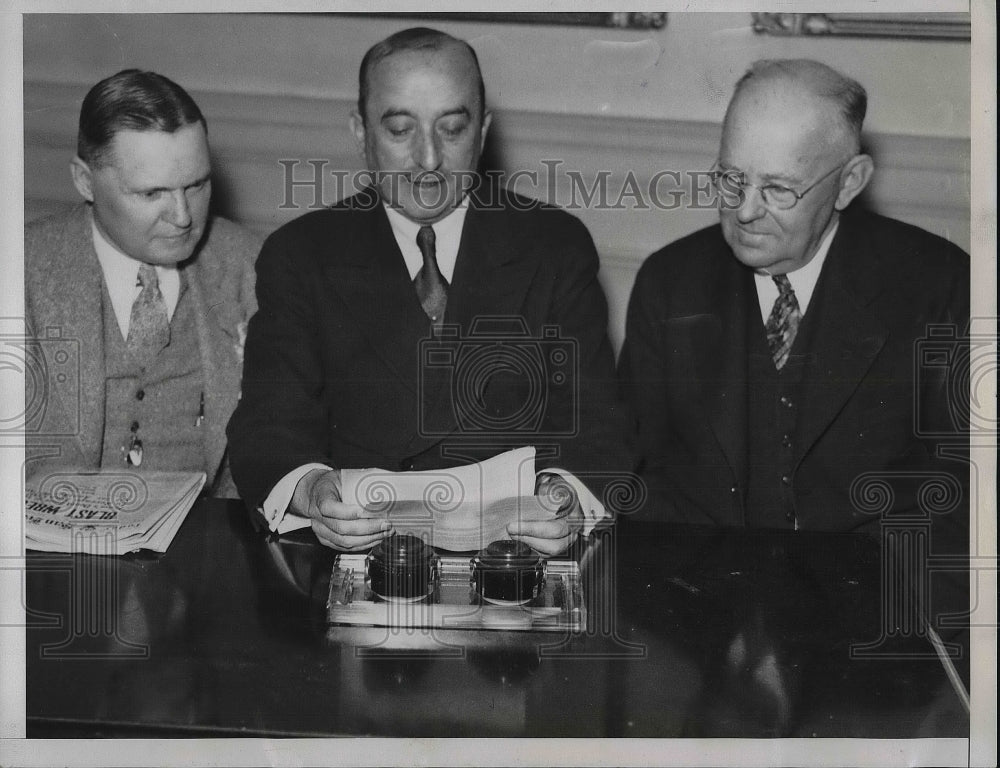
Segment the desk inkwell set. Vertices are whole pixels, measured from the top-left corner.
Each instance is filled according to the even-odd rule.
[[[441,555],[414,534],[395,534],[381,541],[368,555],[341,554],[335,559],[327,605],[328,624],[455,629],[580,632],[586,625],[586,611],[578,564],[571,560],[546,560],[521,541],[496,540],[473,556]]]

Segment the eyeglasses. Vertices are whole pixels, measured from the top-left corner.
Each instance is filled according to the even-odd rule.
[[[712,182],[727,208],[738,208],[744,201],[747,187],[753,187],[759,191],[764,204],[776,209],[783,210],[791,209],[809,192],[834,173],[843,169],[849,161],[845,161],[824,174],[804,190],[798,191],[780,184],[767,184],[759,185],[748,182],[743,171],[732,169],[725,169],[715,166],[710,172]]]

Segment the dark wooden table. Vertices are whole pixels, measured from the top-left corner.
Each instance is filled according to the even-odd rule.
[[[254,532],[240,504],[210,500],[197,503],[167,553],[108,558],[30,553],[27,580],[27,717],[29,737],[234,735],[518,736],[967,737],[970,723],[959,696],[920,626],[885,620],[885,588],[879,541],[855,535],[725,531],[647,524],[626,519],[574,554],[581,560],[590,618],[586,632],[571,636],[491,631],[489,644],[455,629],[419,641],[388,629],[327,627],[324,609],[334,553],[319,546],[309,532],[277,540]],[[954,663],[968,680],[967,654]]]

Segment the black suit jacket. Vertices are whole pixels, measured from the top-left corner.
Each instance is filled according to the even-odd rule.
[[[968,446],[955,396],[969,385],[956,372],[969,319],[969,259],[958,247],[917,227],[861,211],[843,214],[809,307],[812,335],[805,361],[796,432],[792,437],[795,471],[791,478],[796,518],[801,529],[849,530],[868,525],[875,531],[882,511],[901,515],[918,509],[920,488],[936,476],[953,500],[956,483],[964,495],[969,469],[962,461]],[[735,259],[717,225],[692,234],[652,255],[641,268],[630,300],[626,341],[618,366],[637,417],[644,477],[651,490],[650,513],[678,521],[741,526],[754,517],[746,507],[748,432],[747,323],[762,324],[752,273]],[[946,519],[961,524],[964,499]],[[936,455],[944,444],[959,460],[947,460]],[[937,358],[924,359],[927,345],[944,350]],[[929,330],[945,334],[927,340]]]
[[[521,445],[539,445],[539,466],[556,465],[576,473],[599,493],[609,477],[633,468],[627,418],[617,397],[613,356],[606,334],[607,304],[597,279],[598,257],[584,224],[565,212],[499,191],[479,192],[467,212],[444,321],[454,334],[438,342],[429,338],[430,323],[422,310],[384,210],[371,189],[328,209],[309,213],[277,230],[266,242],[257,264],[259,310],[249,325],[241,400],[229,426],[233,474],[242,496],[253,508],[287,472],[310,461],[341,468],[376,467],[395,470],[450,467]]]

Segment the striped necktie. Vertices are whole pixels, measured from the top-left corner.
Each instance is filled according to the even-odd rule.
[[[796,296],[786,275],[777,275],[771,277],[779,290],[779,297],[775,302],[766,324],[766,331],[768,346],[776,369],[780,371],[787,362],[801,319],[801,314]]]
[[[158,279],[154,266],[143,264],[139,267],[138,280],[141,290],[134,302],[131,310],[129,330],[126,344],[130,353],[144,368],[148,367],[155,357],[170,341],[169,321],[166,304],[159,287]]]
[[[414,283],[419,300],[424,311],[432,322],[435,334],[441,330],[447,301],[448,284],[440,270],[436,259],[435,234],[432,226],[422,226],[419,231],[416,239],[423,258],[423,266],[414,278]]]

